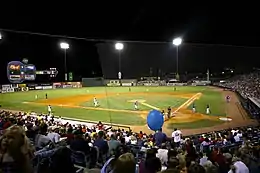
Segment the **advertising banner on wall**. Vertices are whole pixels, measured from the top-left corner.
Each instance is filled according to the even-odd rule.
[[[38,85],[36,84],[27,84],[28,89],[31,90],[35,90],[35,87]]]
[[[122,86],[132,86],[132,83],[122,83]]]
[[[57,88],[63,88],[62,85],[62,83],[53,83],[53,89],[57,89],[55,88],[59,89]]]
[[[40,86],[52,86],[52,83],[41,83]]]
[[[19,89],[20,88],[22,88],[26,87],[26,84],[18,84]]]
[[[49,89],[53,89],[53,86],[42,86],[43,91],[44,90]]]
[[[38,90],[42,90],[43,89],[42,86],[35,86],[35,89]]]
[[[2,85],[2,90],[3,90],[13,87],[9,84],[4,84],[6,85]]]
[[[144,83],[144,86],[159,86],[159,83]]]

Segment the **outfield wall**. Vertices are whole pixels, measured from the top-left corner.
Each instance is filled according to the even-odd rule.
[[[107,79],[104,81],[104,85],[107,86],[111,86],[109,87],[114,86],[121,86],[120,84],[120,80],[116,79]],[[137,79],[121,79],[122,86],[136,86],[137,82]]]
[[[93,87],[104,86],[105,84],[105,82],[103,78],[102,77],[99,77],[95,78],[82,78],[82,86],[85,87]]]
[[[0,85],[0,93],[6,93],[17,92],[21,91],[22,92],[26,92],[32,90],[46,90],[51,89],[68,88],[80,88],[82,87],[82,83],[80,82],[57,82],[55,83],[45,83],[37,84],[33,83],[23,84],[10,84]]]

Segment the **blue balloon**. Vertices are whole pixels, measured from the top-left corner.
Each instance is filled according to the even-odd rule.
[[[156,131],[162,128],[162,127],[164,123],[164,118],[161,112],[157,110],[153,110],[151,111],[150,111],[147,117],[147,124],[150,129],[154,131]]]

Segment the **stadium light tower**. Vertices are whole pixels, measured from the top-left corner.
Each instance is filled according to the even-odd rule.
[[[67,81],[67,59],[66,52],[67,54],[66,50],[69,49],[69,44],[65,42],[61,42],[63,43],[60,43],[60,48],[63,49],[64,49],[65,56],[64,57],[64,67],[65,77],[65,81]]]
[[[182,38],[178,37],[179,38],[175,38],[173,41],[173,45],[177,46],[176,47],[177,52],[176,50],[177,54],[176,55],[176,77],[178,81],[179,79],[179,71],[178,67],[179,69],[178,65],[179,67],[178,62],[178,48],[182,43]]]
[[[119,42],[115,44],[115,49],[118,50],[119,54],[119,58],[118,56],[119,60],[118,61],[119,65],[118,63],[119,67],[118,77],[120,84],[121,85],[122,85],[121,82],[122,75],[121,70],[121,51],[123,50],[124,46],[124,44]]]

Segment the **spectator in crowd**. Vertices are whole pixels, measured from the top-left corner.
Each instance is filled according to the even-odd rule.
[[[48,124],[42,124],[38,127],[35,128],[38,130],[35,130],[39,132],[38,133],[35,138],[35,144],[36,150],[39,150],[45,147],[49,144],[51,143],[51,139],[50,138],[46,136],[48,126],[46,125]]]
[[[33,156],[33,149],[30,144],[29,140],[26,136],[25,131],[20,127],[16,125],[9,127],[4,133],[2,137],[1,135],[0,142],[1,146],[0,151],[0,167],[3,172],[14,172],[31,173],[32,171],[32,166],[30,162]]]
[[[167,138],[166,134],[162,132],[162,129],[158,130],[154,135],[155,145],[157,146],[161,146],[161,144],[166,142]]]
[[[156,156],[157,157],[160,159],[162,165],[167,165],[168,161],[168,150],[166,149],[166,145],[164,142],[161,147],[161,148],[158,149]]]
[[[260,154],[260,140],[259,142],[260,131],[259,127],[253,127],[226,129],[221,131],[189,136],[181,136],[179,141],[174,136],[170,138],[160,131],[153,134],[146,134],[142,132],[126,131],[122,129],[109,129],[107,132],[105,127],[101,130],[94,124],[87,125],[80,122],[74,123],[65,120],[53,119],[53,121],[45,119],[45,115],[24,114],[22,113],[18,114],[4,111],[0,111],[0,121],[2,125],[3,133],[0,139],[1,144],[0,148],[1,164],[1,171],[9,169],[29,171],[33,168],[39,173],[45,171],[44,167],[49,168],[47,172],[74,172],[79,170],[74,167],[78,164],[75,159],[82,159],[80,163],[85,163],[84,168],[99,168],[91,171],[97,171],[102,168],[101,172],[160,172],[176,172],[181,173],[195,172],[218,173],[241,172],[259,173]],[[54,132],[63,137],[67,137],[66,144],[55,139],[50,134]],[[85,157],[79,158],[75,158],[74,151],[81,151]],[[55,127],[55,131],[53,131],[47,135],[47,129],[51,127]],[[32,152],[33,145],[37,150],[37,152]],[[7,129],[4,129],[4,124],[6,124]],[[31,142],[26,136],[30,137]],[[115,152],[108,152],[113,150]]]
[[[175,146],[178,147],[180,146],[181,139],[182,135],[181,137],[182,134],[181,131],[176,128],[175,128],[173,132],[172,133],[172,137],[174,141]]]
[[[116,135],[112,134],[109,141],[108,142],[109,150],[109,154],[113,154],[113,153],[116,149],[117,148],[120,146],[120,142],[118,140],[117,141],[115,136]]]
[[[142,173],[155,173],[161,170],[161,164],[160,159],[156,157],[156,150],[154,149],[149,149],[148,151],[147,149],[146,156],[145,160],[140,162],[139,167],[139,172]]]
[[[115,164],[115,166],[113,172],[114,173],[135,173],[136,171],[136,165],[135,158],[132,153],[125,153],[125,154],[120,155]]]
[[[109,149],[107,141],[104,140],[104,133],[103,131],[99,131],[98,133],[98,137],[97,138],[94,142],[94,146],[96,146],[99,150],[100,155],[107,154],[107,153]]]
[[[81,132],[78,130],[74,132],[74,138],[71,142],[70,144],[70,148],[75,151],[81,151],[87,155],[90,153],[90,148],[88,142],[85,140],[84,140],[82,132]]]
[[[50,127],[50,131],[47,135],[47,138],[48,136],[53,143],[58,143],[60,140],[60,136],[58,132],[59,132],[59,127],[55,126],[51,126],[53,127]]]

